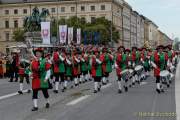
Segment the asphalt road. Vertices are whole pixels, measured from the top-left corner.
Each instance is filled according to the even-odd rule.
[[[137,85],[134,87],[129,89],[129,92],[120,94],[117,93],[117,84],[114,77],[115,73],[113,73],[109,84],[103,87],[100,93],[94,94],[93,91],[93,83],[89,82],[81,85],[78,87],[73,89],[69,89],[64,93],[59,92],[58,94],[54,94],[51,89],[49,92],[51,99],[50,98],[51,105],[49,109],[44,108],[45,102],[40,91],[38,104],[39,106],[39,111],[35,112],[31,112],[32,104],[31,94],[25,93],[22,95],[15,95],[4,99],[0,99],[0,120],[176,120],[175,111],[176,113],[175,92],[175,88],[174,81],[169,89],[166,89],[165,93],[161,94],[157,94],[155,90],[155,81],[153,77],[150,77],[145,81],[146,83],[142,85]],[[5,95],[13,93],[17,91],[19,87],[19,83],[8,83],[7,80],[0,80],[0,98]]]

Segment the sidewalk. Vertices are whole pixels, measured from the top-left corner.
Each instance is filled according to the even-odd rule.
[[[175,79],[175,96],[176,98],[175,97],[176,103],[176,110],[177,120],[180,120],[180,62],[177,67]]]

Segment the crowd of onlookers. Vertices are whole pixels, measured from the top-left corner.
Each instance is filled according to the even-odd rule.
[[[10,73],[12,68],[10,60],[9,61],[8,56],[0,56],[0,78],[10,78]]]

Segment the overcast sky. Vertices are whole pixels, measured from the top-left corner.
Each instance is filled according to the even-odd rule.
[[[170,38],[175,37],[180,37],[180,0],[124,0],[126,1],[132,6],[133,10],[135,10],[139,12],[139,13],[144,15],[145,16],[150,19],[158,25],[160,30],[168,35]]]

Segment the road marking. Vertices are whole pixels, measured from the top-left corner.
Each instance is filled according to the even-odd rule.
[[[180,71],[180,61],[177,67],[175,79],[175,94],[176,108],[176,119],[179,120],[180,120],[180,73],[179,75]]]
[[[15,96],[19,94],[20,93],[16,92],[14,93],[9,94],[2,96],[0,96],[0,100],[1,100]],[[23,94],[25,92],[27,92],[27,90],[23,90]]]
[[[141,85],[146,85],[148,83],[146,82],[141,82],[140,86]]]
[[[67,105],[69,106],[74,105],[88,98],[89,96],[90,98],[90,95],[87,95],[80,97],[66,104]]]
[[[109,87],[113,84],[111,83],[108,84],[103,86],[102,85],[101,89],[104,89]]]

